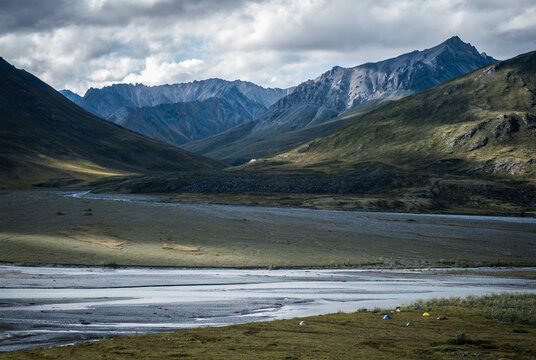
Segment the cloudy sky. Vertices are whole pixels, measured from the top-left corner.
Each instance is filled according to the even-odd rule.
[[[28,70],[58,89],[67,88],[82,94],[90,87],[100,87],[119,82],[153,85],[199,80],[213,77],[248,80],[269,87],[288,87],[317,76],[335,65],[353,66],[370,61],[377,61],[413,50],[431,47],[454,35],[496,58],[505,59],[524,52],[536,50],[536,2],[532,0],[324,0],[106,0],[0,0],[0,55],[15,66]]]

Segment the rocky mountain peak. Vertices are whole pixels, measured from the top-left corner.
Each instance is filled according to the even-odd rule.
[[[290,94],[282,98],[270,107],[267,112],[250,123],[230,129],[224,133],[202,140],[185,147],[201,154],[209,154],[215,158],[235,164],[264,156],[289,146],[294,138],[297,143],[307,141],[321,133],[330,131],[344,121],[327,122],[352,108],[357,113],[365,112],[378,107],[384,102],[409,95],[442,83],[459,76],[495,62],[493,58],[481,53],[472,45],[464,42],[456,35],[429,49],[412,51],[393,58],[348,68],[335,66],[313,80],[309,80],[297,85]]]
[[[368,63],[350,68],[335,66],[314,80],[305,82],[297,86],[294,92],[273,105],[271,109],[274,113],[281,114],[277,109],[299,106],[307,106],[307,112],[311,114],[310,106],[316,106],[317,110],[312,117],[304,117],[299,114],[300,127],[324,121],[354,107],[373,101],[384,100],[408,95],[438,84],[496,61],[492,57],[479,53],[475,47],[462,41],[458,36],[453,36],[437,46],[420,51],[416,50],[393,58],[374,63]],[[265,128],[267,124],[258,124],[258,128]],[[292,117],[286,120],[292,123]],[[266,121],[272,122],[271,118]]]

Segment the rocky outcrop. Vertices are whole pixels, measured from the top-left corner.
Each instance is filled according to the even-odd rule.
[[[377,169],[372,171],[368,170],[358,171],[352,173],[337,175],[315,174],[294,174],[282,173],[262,174],[242,172],[226,173],[197,174],[174,176],[149,176],[94,184],[97,192],[109,192],[150,193],[154,192],[165,193],[226,193],[261,192],[332,194],[341,194],[374,193],[408,186],[411,184],[422,183],[426,181],[424,177],[417,175],[410,175],[395,171]]]

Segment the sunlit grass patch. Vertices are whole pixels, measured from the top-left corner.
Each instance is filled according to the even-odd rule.
[[[500,294],[495,294],[480,296],[468,296],[465,298],[456,297],[446,298],[438,298],[430,299],[425,301],[419,300],[411,305],[410,308],[417,309],[427,310],[439,307],[447,307],[447,306],[468,308],[473,310],[477,314],[492,320],[514,323],[536,325],[536,294],[524,293],[504,293]]]
[[[62,170],[69,171],[91,175],[108,176],[118,176],[133,175],[133,173],[109,169],[105,168],[94,163],[89,161],[80,159],[76,160],[61,160],[52,158],[42,154],[39,157],[44,165],[54,168]]]
[[[110,230],[98,225],[83,225],[70,229],[61,233],[69,237],[80,241],[92,243],[93,244],[102,245],[112,249],[116,249],[121,250],[128,242],[128,240],[122,239],[110,233]]]

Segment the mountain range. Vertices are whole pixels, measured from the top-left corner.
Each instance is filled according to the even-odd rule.
[[[161,176],[143,176],[120,181],[111,180],[100,191],[142,192],[187,192],[232,193],[235,201],[246,203],[272,197],[275,205],[287,204],[290,198],[291,206],[388,211],[484,214],[525,214],[533,217],[536,203],[536,56],[536,50],[508,60],[492,64],[401,99],[391,101],[365,113],[358,109],[353,109],[325,123],[347,123],[328,134],[301,143],[264,158],[257,159],[220,173],[197,177],[172,174]]]
[[[193,154],[176,147],[151,139],[99,118],[76,105],[58,92],[28,72],[16,68],[0,57],[0,186],[22,186],[56,180],[61,185],[71,182],[92,180],[104,176],[198,170],[218,169],[223,166],[216,161]]]
[[[234,87],[229,87],[218,97],[212,97],[202,100],[144,107],[123,107],[106,118],[110,121],[150,137],[175,145],[179,145],[204,138],[224,131],[230,128],[252,120],[258,114],[262,114],[267,110],[262,104],[252,101]]]
[[[421,172],[440,178],[446,175],[482,178],[512,176],[533,179],[536,171],[536,50],[508,60],[492,64],[442,84],[390,103],[363,116],[350,116],[352,122],[347,126],[331,133],[246,166],[247,169],[292,170],[305,169],[331,173],[346,173],[365,166],[370,169],[389,167],[415,174]]]
[[[80,106],[98,116],[142,134],[175,145],[179,145],[213,135],[249,121],[263,114],[272,104],[292,90],[265,88],[246,81],[228,81],[220,79],[210,79],[206,80],[169,85],[152,86],[125,84],[117,84],[100,89],[90,88],[82,98],[67,90],[59,91]]]
[[[441,83],[468,72],[497,61],[484,53],[478,52],[476,48],[455,36],[432,48],[421,51],[415,51],[390,59],[374,63],[368,63],[351,68],[335,67],[315,79],[304,82],[295,87],[291,93],[279,100],[269,108],[267,112],[251,121],[211,137],[184,145],[185,149],[236,165],[281,150],[298,142],[309,140],[317,136],[324,135],[336,128],[349,122],[343,121],[322,125],[326,122],[351,109],[370,110],[382,105],[387,101],[412,94]]]

